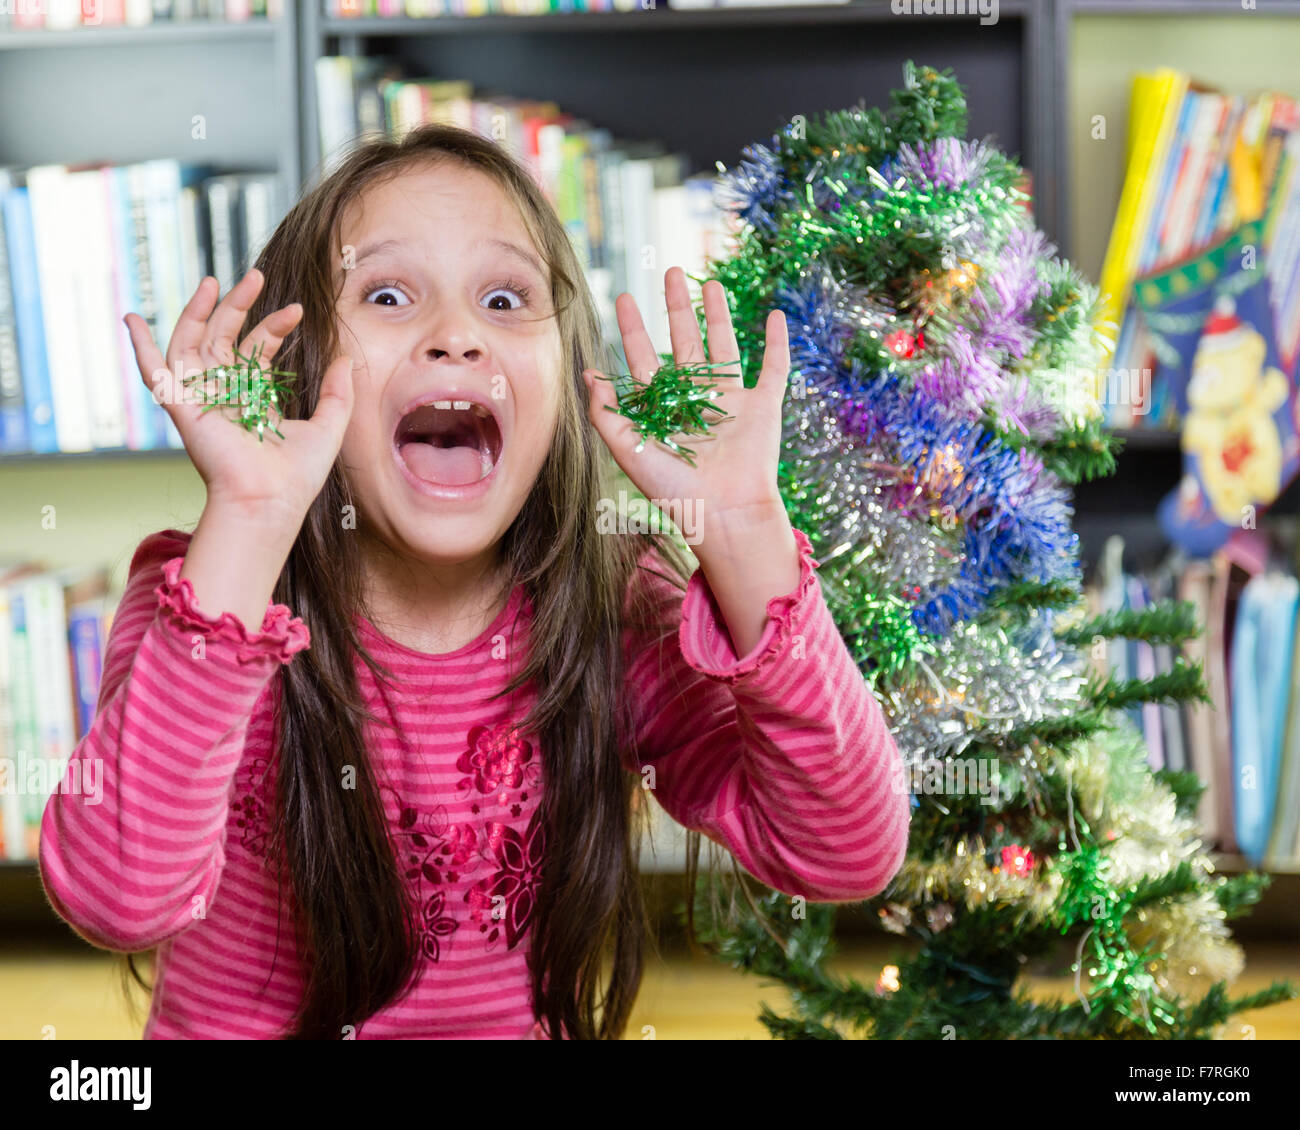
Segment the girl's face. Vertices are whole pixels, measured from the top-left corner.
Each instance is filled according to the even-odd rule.
[[[336,317],[341,351],[353,358],[354,407],[340,453],[357,502],[357,527],[402,556],[442,566],[495,558],[494,548],[522,508],[548,452],[557,421],[563,354],[548,272],[515,207],[489,175],[451,161],[416,166],[365,190],[343,215],[336,272]]]

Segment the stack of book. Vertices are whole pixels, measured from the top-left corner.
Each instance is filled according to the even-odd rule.
[[[0,566],[0,860],[36,859],[40,823],[46,801],[55,789],[77,792],[87,804],[102,799],[102,769],[73,781],[63,779],[69,757],[94,720],[105,644],[112,615],[105,602],[109,579],[105,569],[46,571],[35,565]]]
[[[1153,602],[1174,599],[1191,601],[1203,633],[1180,646],[1183,658],[1202,667],[1211,701],[1171,704],[1143,703],[1125,711],[1142,735],[1152,769],[1194,773],[1205,787],[1197,813],[1202,837],[1222,852],[1243,854],[1253,866],[1286,867],[1300,865],[1300,631],[1300,584],[1284,554],[1268,551],[1262,531],[1243,532],[1210,558],[1192,558],[1175,551],[1156,567],[1132,571],[1122,568],[1123,543],[1117,536],[1109,540],[1094,584],[1089,588],[1091,612],[1143,609]],[[1098,672],[1119,679],[1148,678],[1170,671],[1177,654],[1172,646],[1123,639],[1109,641]]]
[[[690,276],[701,277],[710,258],[723,258],[737,222],[719,199],[716,173],[690,174],[685,155],[665,152],[657,142],[619,142],[610,131],[561,111],[556,104],[497,94],[475,94],[470,83],[461,80],[405,79],[394,65],[375,58],[324,57],[316,61],[316,79],[322,161],[327,169],[333,167],[356,137],[378,134],[401,136],[420,123],[441,122],[460,126],[495,140],[526,166],[562,219],[585,272],[608,342],[619,342],[613,299],[625,291],[634,297],[656,348],[665,352],[670,345],[663,288],[664,273],[672,266],[681,266]]]
[[[1185,74],[1166,69],[1135,77],[1131,97],[1127,165],[1121,199],[1101,273],[1100,288],[1106,298],[1104,317],[1119,329],[1110,368],[1130,372],[1146,370],[1153,375],[1151,400],[1139,413],[1131,403],[1108,405],[1109,421],[1113,427],[1176,427],[1178,422],[1174,397],[1162,382],[1148,331],[1133,301],[1133,281],[1193,258],[1250,220],[1266,219],[1264,247],[1258,249],[1269,277],[1281,354],[1292,357],[1300,336],[1300,113],[1296,100],[1281,94],[1228,95],[1193,84]]]
[[[11,0],[0,5],[0,33],[8,28],[57,30],[99,26],[145,26],[155,23],[197,21],[241,22],[257,18],[279,19],[283,12],[283,0]]]
[[[174,425],[143,382],[123,320],[128,311],[141,314],[164,352],[183,307],[205,274],[216,275],[225,293],[268,238],[283,211],[283,192],[278,173],[216,174],[209,168],[157,160],[134,165],[79,168],[52,165],[0,172],[0,454],[136,450],[183,446]]]

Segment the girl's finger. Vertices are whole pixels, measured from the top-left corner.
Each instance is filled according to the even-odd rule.
[[[665,291],[673,357],[678,365],[707,360],[697,318],[692,305],[686,273],[681,267],[672,267],[665,274]]]
[[[303,308],[300,303],[293,303],[266,316],[249,334],[240,345],[241,354],[248,356],[254,346],[261,345],[261,358],[269,362],[273,358],[285,339],[302,318]]]
[[[613,382],[601,378],[606,376],[597,369],[584,370],[583,377],[589,391],[589,419],[621,468],[627,472],[626,462],[634,447],[634,429],[632,421],[610,409],[617,409],[617,397]]]
[[[152,339],[146,322],[138,314],[130,313],[124,319],[132,344],[142,381],[154,397],[170,414],[172,406],[178,403],[174,378],[163,356]]]
[[[220,303],[209,319],[201,337],[200,352],[210,364],[221,364],[230,360],[235,340],[245,321],[248,312],[265,282],[261,272],[254,267],[237,283]]]
[[[710,357],[711,362],[728,364],[714,371],[718,375],[732,373],[736,378],[742,375],[739,350],[733,327],[725,288],[717,279],[705,281],[702,290]],[[723,383],[728,386],[739,384],[734,379]]]
[[[353,361],[347,356],[339,356],[327,369],[323,377],[316,408],[310,420],[311,425],[320,429],[332,451],[337,454],[350,417],[354,401],[354,390],[352,376]]]
[[[642,319],[635,300],[631,294],[620,294],[615,304],[620,333],[631,374],[639,380],[648,381],[661,364]]]
[[[784,400],[790,367],[790,355],[787,326],[784,314],[781,310],[771,310],[765,324],[765,343],[763,361],[757,387],[776,398],[779,403]]]
[[[168,365],[175,364],[178,357],[197,351],[203,338],[205,327],[219,296],[219,283],[211,275],[202,280],[181,314],[168,345],[166,356]]]

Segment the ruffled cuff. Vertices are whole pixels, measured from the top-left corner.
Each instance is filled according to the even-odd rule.
[[[236,645],[236,658],[240,664],[250,664],[268,656],[287,664],[295,654],[310,646],[310,633],[305,623],[282,604],[269,604],[259,632],[251,633],[233,613],[224,612],[214,620],[199,609],[191,581],[178,575],[186,558],[178,556],[167,561],[163,567],[164,580],[155,589],[160,605],[183,630],[201,632],[207,639],[224,639]]]
[[[767,621],[759,641],[746,657],[737,657],[731,643],[720,611],[702,570],[698,568],[690,577],[683,600],[679,641],[685,661],[697,671],[721,682],[734,683],[747,677],[774,657],[787,653],[797,621],[804,620],[798,610],[815,595],[820,600],[820,592],[815,573],[820,563],[813,558],[811,545],[804,532],[794,527],[793,532],[800,556],[800,580],[791,593],[771,598],[766,605]]]

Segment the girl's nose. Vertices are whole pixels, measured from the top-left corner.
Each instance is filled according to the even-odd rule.
[[[484,343],[474,320],[472,312],[458,305],[442,305],[435,310],[429,320],[422,344],[425,360],[435,361],[447,357],[472,363],[481,360],[485,351]]]

